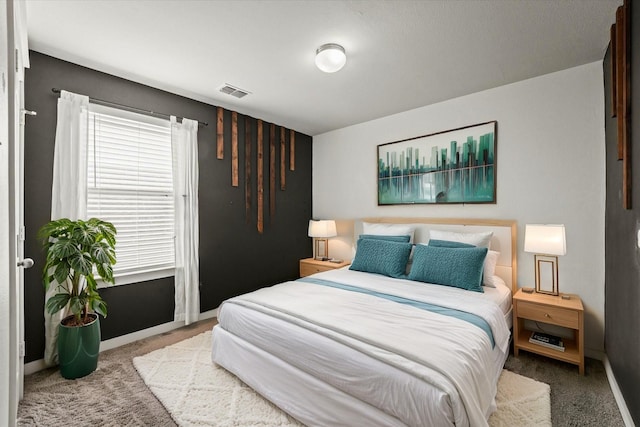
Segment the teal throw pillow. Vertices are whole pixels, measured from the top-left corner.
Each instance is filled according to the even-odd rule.
[[[428,245],[415,245],[413,263],[408,279],[423,282],[456,287],[467,290],[478,292],[485,292],[481,286],[483,275],[483,266],[488,248],[458,248],[440,247]]]
[[[396,278],[406,277],[405,269],[413,246],[409,243],[375,239],[367,239],[359,238],[356,253],[349,270],[361,271],[380,274]]]

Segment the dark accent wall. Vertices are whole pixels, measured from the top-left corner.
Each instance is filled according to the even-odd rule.
[[[640,365],[637,358],[640,353],[640,250],[637,245],[637,233],[640,228],[640,187],[638,178],[640,174],[640,86],[640,56],[636,46],[640,46],[640,25],[631,25],[631,109],[630,122],[631,132],[633,185],[632,192],[632,210],[625,210],[622,206],[622,161],[617,161],[617,134],[616,119],[611,117],[612,112],[611,99],[611,51],[607,51],[603,63],[604,73],[606,149],[606,203],[605,236],[605,344],[606,352],[617,382],[624,396],[628,408],[636,424],[640,424]],[[632,8],[631,22],[640,24],[640,7]]]
[[[50,219],[53,160],[58,96],[50,91],[53,87],[87,95],[98,99],[208,122],[209,127],[200,126],[198,134],[199,164],[200,274],[201,312],[216,308],[225,298],[298,277],[298,259],[311,256],[312,246],[307,235],[308,221],[311,217],[311,169],[312,137],[296,132],[296,170],[287,172],[286,190],[281,191],[277,182],[275,215],[270,218],[268,209],[269,179],[265,178],[265,225],[263,234],[258,233],[256,227],[256,148],[252,146],[252,218],[246,219],[245,212],[244,183],[237,187],[231,187],[231,111],[225,111],[225,160],[216,159],[216,107],[83,67],[32,51],[31,68],[27,70],[25,91],[26,107],[39,113],[36,117],[27,117],[25,132],[25,197],[26,253],[36,261],[35,267],[25,271],[25,316],[26,362],[41,359],[44,353],[44,292],[41,281],[41,268],[44,263],[44,254],[36,237],[38,229]],[[101,293],[108,304],[108,317],[101,320],[102,339],[108,339],[172,321],[174,309],[173,277],[140,283],[104,288]],[[244,178],[244,131],[239,131],[239,176]],[[244,130],[245,119],[252,125],[251,135],[256,136],[256,119],[238,114],[238,128]],[[269,172],[268,127],[266,121],[264,171]],[[277,142],[276,155],[279,163],[280,148]]]

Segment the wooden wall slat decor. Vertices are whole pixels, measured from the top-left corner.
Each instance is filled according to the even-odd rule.
[[[257,197],[257,231],[262,234],[264,229],[264,175],[263,171],[264,167],[263,156],[263,124],[262,120],[258,119],[257,124]]]
[[[290,170],[293,171],[295,170],[295,132],[294,130],[290,130]]]
[[[611,86],[611,116],[612,118],[617,116],[617,87],[616,83],[617,73],[616,50],[616,40],[617,36],[616,29],[616,25],[615,23],[611,25],[610,36],[611,68],[612,83]]]
[[[624,43],[623,79],[624,83],[622,93],[623,135],[623,207],[628,210],[632,209],[632,154],[631,127],[629,122],[631,103],[631,19],[630,5],[631,0],[625,0],[623,4],[624,18],[624,31],[623,35]]]
[[[612,98],[615,98],[615,112],[617,127],[617,150],[618,160],[622,160],[622,171],[623,175],[622,184],[622,200],[624,209],[632,209],[632,187],[631,130],[629,120],[631,96],[630,88],[631,84],[631,59],[630,0],[626,0],[616,11],[616,22],[612,30],[611,48],[612,54],[612,78],[615,87],[612,91]]]
[[[270,125],[269,140],[269,203],[270,221],[273,221],[273,217],[275,216],[276,174],[276,157],[275,134],[275,124],[271,123]]]
[[[280,126],[280,188],[283,192],[286,188],[286,157],[285,142],[286,138],[285,133],[285,128]]]
[[[624,63],[625,59],[624,14],[624,10],[621,5],[616,12],[616,41],[615,39],[616,57],[616,104],[617,126],[618,137],[617,144],[618,160],[623,160],[624,131],[624,119],[622,111],[623,107],[624,77],[624,72],[625,68]]]
[[[222,107],[217,107],[217,159],[224,159],[224,128],[223,115],[224,111]]]
[[[245,213],[247,224],[252,220],[252,199],[256,198],[258,216],[257,221],[257,228],[259,233],[264,233],[265,199],[265,182],[269,185],[269,208],[270,222],[274,220],[276,209],[276,180],[279,180],[281,191],[285,191],[287,182],[287,153],[289,157],[288,168],[291,172],[295,170],[295,131],[272,123],[268,124],[269,128],[267,137],[264,122],[260,119],[255,119],[248,116],[240,115],[240,127],[244,124],[244,171]],[[226,111],[221,107],[216,107],[217,118],[216,137],[216,151],[217,159],[224,159],[224,138],[230,139],[231,151],[231,187],[240,187],[240,148],[239,113],[235,111]],[[252,155],[254,151],[257,158],[256,179],[256,195],[252,195]],[[230,112],[230,122],[225,130],[224,115]],[[266,155],[269,156],[268,164],[269,176],[265,178]],[[268,136],[269,142],[268,154],[265,151],[265,141]],[[256,123],[256,136],[252,136],[253,123]],[[289,146],[287,150],[287,132],[289,139]],[[278,159],[278,139],[280,154]],[[252,149],[255,140],[256,148]],[[279,179],[278,176],[278,163],[279,165]],[[279,139],[277,133],[279,127]]]
[[[232,114],[232,137],[231,139],[232,157],[231,161],[232,165],[232,186],[237,187],[239,186],[238,167],[239,169],[238,148],[238,121],[237,112],[233,111]]]
[[[244,147],[245,166],[244,164],[245,172],[244,176],[245,192],[245,211],[246,223],[248,224],[251,219],[251,141],[252,136],[251,131],[252,119],[246,116],[244,122],[245,126],[245,142]]]

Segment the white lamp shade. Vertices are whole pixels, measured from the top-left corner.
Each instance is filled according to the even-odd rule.
[[[344,48],[337,44],[326,44],[317,49],[316,53],[315,62],[316,66],[322,71],[328,73],[338,72],[346,63],[346,56]]]
[[[309,220],[308,237],[321,238],[325,238],[337,236],[336,225],[334,220]]]
[[[536,224],[527,224],[525,230],[524,252],[551,255],[559,255],[561,256],[566,254],[566,244],[565,229],[564,225],[560,225],[546,224],[542,225]]]

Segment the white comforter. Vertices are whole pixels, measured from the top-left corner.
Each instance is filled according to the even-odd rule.
[[[401,370],[407,372],[441,390],[448,396],[455,425],[483,426],[494,409],[497,380],[489,367],[493,364],[493,349],[490,339],[484,331],[468,322],[373,296],[315,284],[300,282],[288,282],[227,300],[220,309],[219,325],[233,333],[233,322],[226,322],[224,305],[235,304],[270,315],[320,334]],[[470,292],[439,286],[430,286],[406,280],[399,280],[346,270],[335,270],[321,274],[322,279],[359,287],[468,312],[483,317],[491,327],[496,345],[503,353],[507,351],[509,332],[502,313],[495,303],[484,300]],[[334,386],[403,420],[403,411],[376,395],[344,381],[342,376],[336,376]],[[315,370],[304,358],[292,356],[286,361],[308,372]],[[282,348],[274,349],[274,353],[287,357]],[[405,419],[406,424],[416,424],[416,419]],[[331,377],[323,379],[331,383]]]

